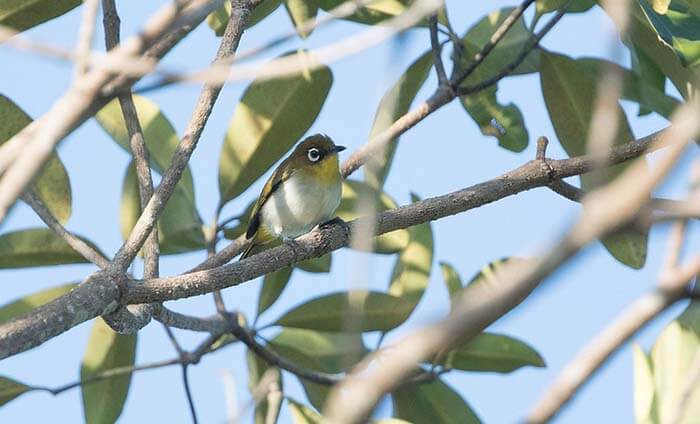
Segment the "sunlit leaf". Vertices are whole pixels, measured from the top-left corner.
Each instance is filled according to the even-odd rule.
[[[462,288],[462,283],[461,279],[459,275],[453,266],[445,262],[441,262],[440,265],[444,282],[449,294],[452,301]]]
[[[567,13],[578,13],[587,11],[596,4],[596,0],[579,0],[575,1],[559,0],[536,0],[536,11],[537,15],[540,15],[557,10],[567,4]]]
[[[0,0],[0,25],[6,26],[19,31],[23,31],[62,15],[81,4],[82,0]]]
[[[185,195],[185,190],[175,190],[171,196],[158,222],[158,230],[159,242],[162,254],[170,254],[201,249],[205,247],[205,242],[202,227],[202,222],[194,205]],[[141,213],[139,191],[135,168],[132,163],[128,166],[123,183],[120,210],[120,223],[122,235],[126,240]]]
[[[289,398],[287,398],[288,405],[293,424],[321,424],[323,421],[321,415],[317,412],[310,408],[300,403]]]
[[[225,1],[223,5],[211,13],[207,17],[207,23],[218,37],[223,36],[226,27],[231,13],[231,1]],[[280,5],[282,0],[264,0],[257,5],[248,18],[246,28],[250,28],[252,27],[276,10]]]
[[[136,335],[124,335],[115,333],[101,318],[97,318],[93,326],[81,367],[80,374],[81,380],[85,380],[108,370],[120,367],[133,366],[135,357],[137,339]],[[121,413],[127,396],[131,378],[131,373],[105,379],[81,386],[85,421],[89,424],[105,423],[111,424],[115,422]]]
[[[465,424],[480,423],[478,416],[458,393],[439,379],[432,382],[420,384],[408,384],[402,386],[392,394],[392,398],[395,416],[413,423]]]
[[[313,299],[290,310],[275,322],[276,325],[287,327],[312,329],[322,331],[387,331],[396,327],[405,321],[414,307],[404,299],[379,292],[370,292],[354,291],[335,293]]]
[[[53,153],[36,177],[34,186],[39,197],[60,223],[65,224],[71,215],[71,206],[72,198],[70,182],[67,172],[57,154]],[[7,97],[0,95],[0,142],[0,146],[32,122],[32,118]],[[0,15],[2,15],[2,6],[0,6]],[[3,0],[0,0],[1,5]]]
[[[638,344],[633,345],[634,365],[634,400],[635,422],[638,424],[650,424],[659,422],[654,385],[654,380],[652,366],[650,358],[642,349]]]
[[[246,90],[235,111],[227,132],[222,149],[219,166],[219,188],[221,195],[221,205],[238,196],[263,174],[276,162],[298,141],[314,122],[326,98],[332,83],[332,75],[330,69],[324,66],[315,70],[288,77],[253,82]]]
[[[372,25],[380,23],[388,19],[393,18],[405,12],[411,4],[411,0],[378,0],[369,3],[361,8],[355,13],[343,18],[349,20],[360,23]],[[346,0],[317,0],[321,9],[328,12],[346,2]],[[423,21],[422,25],[427,24]]]
[[[292,267],[285,267],[281,269],[265,275],[258,300],[258,310],[257,315],[261,314],[276,302],[276,301],[282,293],[290,279],[293,269]]]
[[[302,24],[313,21],[317,15],[318,9],[318,0],[283,0],[288,13],[300,37],[303,39],[309,36],[311,32],[310,30],[306,30],[302,28]]]
[[[586,143],[588,139],[595,105],[595,96],[591,93],[597,93],[597,81],[591,73],[577,61],[564,56],[544,52],[541,56],[541,81],[545,102],[557,136],[561,145],[570,157],[582,155],[587,151]],[[604,239],[603,244],[614,257],[626,265],[636,269],[640,268],[645,264],[648,235],[648,228],[622,230]],[[633,162],[627,162],[607,169],[598,171],[593,174],[586,174],[581,177],[583,190],[588,190],[600,183],[612,180],[626,169]],[[617,131],[613,140],[615,146],[635,140],[622,108],[617,105]]]
[[[399,118],[408,112],[418,92],[426,81],[433,63],[432,52],[426,52],[414,61],[394,85],[384,94],[376,111],[373,126],[370,132],[370,139],[385,130]],[[382,187],[388,175],[397,145],[398,137],[387,144],[385,150],[372,156],[365,166],[364,171],[364,179],[372,187],[378,189]]]
[[[678,1],[671,1],[665,14],[659,14],[645,1],[638,2],[649,22],[663,42],[673,49],[681,61],[681,63],[687,67],[693,67],[700,64],[700,18],[689,12],[687,7]]]
[[[41,266],[65,264],[87,263],[88,261],[75,251],[61,238],[51,230],[42,228],[35,228],[5,233],[0,236],[0,268],[17,268]],[[82,240],[96,248],[90,241]]]
[[[12,379],[5,377],[0,376],[0,406],[5,404],[16,398],[26,392],[30,390],[30,387]]]
[[[29,313],[35,308],[63,295],[67,293],[78,284],[71,283],[57,286],[42,290],[32,294],[25,296],[10,303],[0,306],[0,324],[6,322],[15,317]]]
[[[282,387],[282,375],[278,367],[270,367],[268,363],[259,358],[254,352],[247,350],[246,355],[248,370],[248,388],[251,394],[256,392],[264,374],[270,370],[277,382],[278,389],[281,393]],[[280,404],[282,400],[282,396],[280,392],[278,397],[274,393],[272,398],[268,395],[255,405],[254,420],[254,424],[267,424],[267,416],[271,406],[276,410],[279,416]],[[275,402],[277,405],[271,405],[270,402]]]

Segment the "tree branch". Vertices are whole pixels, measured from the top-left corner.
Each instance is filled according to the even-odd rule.
[[[447,79],[445,68],[442,59],[442,49],[438,39],[437,15],[433,15],[429,17],[430,40],[434,63],[439,85],[443,86],[449,83]]]

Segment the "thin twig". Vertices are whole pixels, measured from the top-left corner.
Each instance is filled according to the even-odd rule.
[[[437,15],[432,15],[429,19],[430,39],[435,69],[437,74],[439,85],[442,86],[448,84],[445,68],[442,59],[442,49],[438,39]]]
[[[197,424],[198,422],[196,410],[193,399],[189,383],[188,372],[188,365],[184,363],[181,367],[182,371],[182,375],[183,383],[192,419],[193,424]]]

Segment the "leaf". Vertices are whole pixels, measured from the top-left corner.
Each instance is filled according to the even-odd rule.
[[[481,423],[480,419],[463,398],[449,386],[440,379],[429,383],[404,385],[392,393],[392,398],[395,416],[413,423],[460,424]]]
[[[654,380],[652,366],[650,359],[638,344],[633,344],[634,366],[634,400],[635,422],[638,424],[649,424],[659,422],[654,387]]]
[[[570,2],[566,0],[536,0],[536,13],[538,17],[546,13],[558,10],[563,6],[568,4],[567,9],[567,13],[579,13],[587,11],[596,4],[596,0],[579,0]]]
[[[671,3],[671,0],[647,0],[652,6],[653,10],[657,13],[661,15],[665,15],[668,10]]]
[[[323,421],[321,415],[317,412],[310,408],[300,403],[289,398],[287,398],[288,405],[292,419],[293,424],[321,424]]]
[[[322,331],[387,331],[396,327],[405,321],[414,307],[403,299],[380,292],[353,291],[334,293],[313,299],[298,306],[289,311],[276,321],[275,325],[288,327],[312,329]],[[358,303],[353,301],[359,299]]]
[[[405,12],[408,8],[410,4],[410,0],[376,0],[362,7],[355,13],[342,18],[344,19],[363,24],[374,25],[391,18],[393,18]],[[343,4],[347,0],[318,0],[319,5],[322,10],[328,12]]]
[[[225,1],[223,5],[211,13],[207,17],[207,23],[212,30],[214,30],[216,36],[219,37],[223,36],[231,13],[231,5],[230,1]],[[262,0],[253,10],[247,20],[246,29],[251,28],[261,21],[277,9],[280,5],[282,0]]]
[[[459,275],[452,265],[445,262],[441,262],[440,265],[442,272],[443,280],[448,290],[449,295],[451,300],[454,300],[455,296],[460,292],[462,288],[462,284],[461,279]]]
[[[265,275],[258,300],[258,308],[257,317],[265,311],[273,304],[274,304],[282,293],[290,279],[293,269],[292,267],[285,267],[281,269]]]
[[[307,259],[299,262],[295,264],[295,268],[296,267],[310,273],[327,273],[330,271],[332,262],[332,254],[328,253],[320,257]]]
[[[278,390],[282,391],[282,375],[277,367],[270,367],[268,363],[259,358],[254,352],[247,350],[246,353],[249,375],[248,382],[248,387],[251,394],[256,392],[263,376],[269,369],[272,369],[277,382]],[[254,420],[254,424],[267,424],[267,419],[268,411],[270,407],[270,400],[278,404],[272,405],[277,411],[278,416],[282,399],[281,393],[277,398],[266,396],[258,403],[255,405]],[[277,417],[275,417],[274,423]]]
[[[666,77],[656,63],[642,51],[631,45],[630,48],[632,67],[634,73],[638,75],[639,79],[642,84],[641,96],[642,100],[639,107],[639,116],[646,115],[652,111],[646,105],[649,101],[654,99],[654,96],[648,93],[646,87],[649,87],[655,91],[665,93],[665,87]]]
[[[412,63],[390,90],[385,93],[380,102],[376,112],[372,128],[369,136],[370,140],[392,125],[395,121],[408,112],[418,92],[426,81],[433,63],[431,51],[425,53]],[[386,144],[385,150],[374,155],[366,164],[364,170],[364,180],[372,187],[378,190],[384,185],[396,150],[398,137]]]
[[[300,38],[304,39],[308,37],[313,30],[305,30],[302,26],[307,22],[312,22],[314,21],[318,11],[318,0],[284,0],[284,4]]]
[[[646,17],[660,39],[674,51],[684,66],[689,67],[693,67],[700,64],[700,18],[688,12],[688,8],[678,1],[671,1],[668,9],[664,15],[657,13],[646,1],[640,1],[639,4]]]
[[[527,344],[517,339],[504,335],[484,332],[469,342],[452,350],[445,354],[440,355],[434,363],[447,367],[467,371],[474,371],[508,373],[525,366],[544,367],[545,363],[540,354]]]
[[[70,217],[72,209],[71,205],[72,201],[71,187],[67,171],[57,154],[53,153],[36,177],[34,186],[39,197],[60,223],[65,224]],[[0,95],[0,131],[0,146],[7,141],[32,122],[32,118],[7,97]],[[2,15],[2,5],[4,0],[0,0],[0,15]]]
[[[75,251],[62,239],[51,230],[43,228],[34,228],[10,232],[0,235],[0,268],[18,268],[42,266],[65,264],[87,263],[88,261]],[[80,239],[97,249],[94,244],[85,239]]]
[[[377,213],[398,207],[397,203],[387,194],[374,189],[370,184],[361,182],[356,180],[346,180],[343,182],[341,202],[336,212],[336,216],[348,222],[356,219],[363,215],[362,211],[373,207],[368,203],[372,202]],[[408,230],[402,229],[383,234],[374,238],[374,246],[373,251],[377,253],[393,254],[402,250],[408,245],[410,236]]]
[[[62,15],[81,4],[81,0],[0,0],[0,25],[6,26],[19,31],[23,31]]]
[[[124,335],[115,333],[101,318],[97,318],[93,326],[81,367],[80,378],[84,380],[111,369],[130,366],[134,364],[137,339],[136,335]],[[88,424],[105,423],[114,423],[120,415],[127,396],[131,377],[131,373],[101,380],[81,386],[85,419]]]
[[[564,56],[544,52],[541,56],[541,82],[545,102],[557,136],[563,148],[570,157],[585,154],[596,98],[591,93],[597,93],[597,82],[589,72],[576,61]],[[648,227],[644,229],[630,229],[621,231],[604,239],[603,243],[608,251],[620,262],[635,269],[642,268],[645,262],[648,237]],[[581,177],[583,191],[591,189],[598,182],[610,181],[625,170],[633,162],[627,162],[595,173],[595,175],[586,174]],[[617,104],[617,132],[613,141],[614,146],[626,143],[634,138],[622,108]]]
[[[154,102],[147,98],[139,95],[134,95],[133,98],[140,124],[142,128],[144,140],[149,154],[150,166],[162,175],[170,165],[173,155],[179,145],[180,140],[173,126]],[[97,113],[96,118],[99,124],[118,145],[131,154],[130,140],[119,102],[115,98]],[[177,191],[183,190],[186,197],[194,205],[195,200],[192,175],[188,165],[184,170],[180,182],[177,187]]]
[[[264,80],[255,80],[246,90],[235,111],[227,132],[222,149],[219,166],[219,188],[221,195],[220,206],[239,195],[261,176],[291,148],[312,125],[320,111],[332,84],[332,74],[328,67],[324,66],[312,71],[288,77]]]
[[[30,387],[12,379],[5,377],[0,376],[0,406],[5,404],[16,398],[31,389]]]
[[[69,283],[63,285],[52,287],[26,296],[4,305],[0,306],[0,324],[10,321],[11,319],[31,312],[33,309],[59,297],[67,293],[78,284],[75,283]]]

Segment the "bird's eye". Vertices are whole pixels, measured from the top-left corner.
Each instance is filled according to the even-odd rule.
[[[312,148],[308,150],[307,155],[308,159],[313,162],[317,162],[320,158],[321,156],[320,151],[316,148]]]

